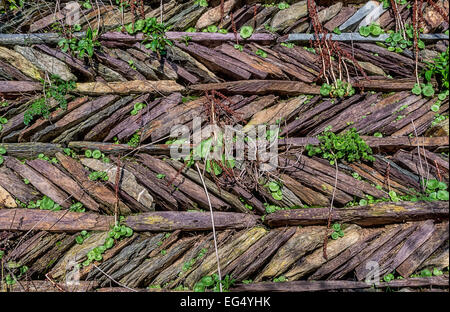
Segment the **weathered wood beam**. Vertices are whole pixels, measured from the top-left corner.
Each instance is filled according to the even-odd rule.
[[[416,149],[419,144],[422,147],[435,148],[441,146],[449,146],[449,136],[441,137],[410,137],[406,136],[396,137],[385,137],[381,138],[370,136],[360,136],[371,148],[392,149],[401,149],[415,147]],[[308,144],[317,145],[319,144],[319,140],[314,137],[290,137],[292,138],[282,139],[277,143],[280,145],[290,145],[293,147],[300,147],[308,145]]]
[[[48,156],[52,156],[58,152],[62,152],[63,150],[62,146],[58,144],[45,143],[33,142],[28,143],[0,143],[0,146],[3,146],[7,151],[7,155],[9,156],[21,158],[31,158],[36,157],[40,154],[44,154]]]
[[[295,81],[273,80],[242,80],[240,81],[235,81],[219,83],[200,84],[188,86],[191,90],[200,91],[213,90],[236,94],[272,94],[274,93],[295,96],[305,94],[312,94],[316,95],[320,94],[320,86],[314,86],[301,82]]]
[[[133,80],[135,81],[117,82],[107,82],[77,83],[76,87],[73,92],[84,94],[93,95],[118,94],[125,95],[129,94],[152,93],[158,93],[158,94],[184,91],[184,87],[171,80],[150,81],[146,80]]]
[[[1,81],[0,84],[0,94],[3,93],[18,93],[27,92],[42,91],[43,87],[41,83],[37,82],[27,81]]]
[[[20,209],[0,209],[0,231],[9,231],[20,230],[18,231],[38,230],[56,232],[76,232],[84,230],[103,231],[108,231],[114,223],[114,217],[110,216],[93,213],[80,213],[65,211],[51,211],[50,210]],[[123,223],[137,231],[172,231],[176,230],[191,231],[212,230],[211,218],[209,213],[199,212],[160,211],[156,212],[142,213],[127,217]],[[243,229],[252,227],[256,225],[258,217],[253,215],[240,213],[224,212],[214,212],[215,229]]]
[[[45,43],[48,44],[55,44],[62,39],[61,35],[57,33],[31,33],[27,34],[0,34],[0,45],[12,45],[39,44]],[[167,38],[171,40],[183,40],[183,37],[187,36],[191,37],[193,42],[214,42],[235,41],[235,35],[232,33],[227,34],[198,32],[194,33],[186,32],[166,32]],[[281,42],[291,41],[302,42],[308,42],[315,39],[315,34],[291,34],[281,37],[272,34],[264,33],[254,33],[251,37],[244,40],[238,35],[239,41],[270,42],[276,41]],[[341,35],[333,34],[330,40],[337,41],[370,42],[385,41],[388,35],[383,33],[377,37],[366,37],[362,36],[358,33],[342,33]],[[108,32],[100,36],[100,40],[131,43],[141,41],[145,38],[142,34],[133,36],[119,32]],[[444,34],[421,34],[420,39],[427,41],[448,40],[448,36]],[[77,38],[85,38],[86,32],[77,32],[72,35]]]
[[[99,284],[95,281],[78,281],[78,283],[72,285],[68,285],[65,283],[58,283],[54,284],[47,280],[30,280],[28,281],[21,281],[12,285],[8,286],[10,292],[84,292],[93,291]]]
[[[179,230],[188,231],[211,230],[212,228],[210,213],[200,212],[160,211],[162,212],[155,212],[145,213],[127,217],[125,224],[133,229],[137,231],[170,231]],[[227,212],[214,212],[214,221],[216,229],[240,229],[249,228],[256,225],[258,217],[250,214]]]
[[[351,289],[359,289],[370,288],[373,286],[364,282],[340,280],[331,280],[327,281],[296,281],[280,283],[274,282],[267,282],[248,284],[240,284],[233,288],[232,291],[261,292],[265,291],[282,292],[301,292],[322,291]],[[448,288],[449,278],[447,274],[442,276],[436,276],[424,278],[412,278],[396,280],[389,282],[383,282],[376,285],[376,288],[397,287],[415,287],[438,286],[447,286]]]
[[[365,37],[358,33],[343,33],[339,35],[337,34],[332,34],[328,36],[332,41],[353,42],[383,42],[391,35],[387,34],[382,34],[376,37],[370,36]],[[289,34],[285,36],[278,38],[277,42],[285,42],[289,41],[298,42],[308,42],[311,40],[316,40],[317,36],[315,34],[297,33]],[[420,34],[420,39],[426,41],[448,40],[448,35],[441,33],[443,34]],[[324,36],[319,33],[319,37],[320,39]]]
[[[449,213],[448,203],[444,201],[428,202],[423,201],[419,202],[389,202],[366,206],[358,206],[350,208],[340,209],[334,209],[332,215],[332,221],[347,223],[353,223],[364,226],[368,226],[397,223],[408,221],[415,221],[431,219],[438,220],[443,220],[448,219]],[[327,223],[329,208],[302,208],[304,209],[284,210],[273,213],[269,215],[265,218],[265,222],[268,226],[273,227],[289,225],[322,225]]]
[[[122,155],[135,152],[148,153],[154,155],[165,154],[170,155],[170,149],[169,145],[165,144],[143,145],[137,149],[130,146],[126,144],[118,144],[98,142],[78,141],[73,141],[68,144],[69,148],[79,151],[83,151],[89,149],[94,150],[98,149],[104,153],[117,155],[121,154]]]
[[[91,213],[80,213],[65,211],[54,211],[34,209],[22,209],[0,209],[0,230],[10,231],[15,230],[23,231],[34,230],[38,230],[56,232],[64,231],[65,232],[76,232],[84,230],[107,231],[111,228],[109,227],[114,224],[114,217],[110,216],[102,215]]]

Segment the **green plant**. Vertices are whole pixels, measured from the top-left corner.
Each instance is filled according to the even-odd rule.
[[[84,240],[86,240],[89,236],[90,238],[90,234],[85,230],[84,230],[80,232],[80,235],[78,235],[75,237],[75,241],[76,243],[81,245],[82,243],[83,245]]]
[[[243,49],[243,46],[238,44],[235,44],[234,47],[235,49],[241,51],[242,53]]]
[[[402,31],[395,32],[391,30],[386,32],[390,35],[385,41],[388,47],[386,48],[390,51],[400,53],[405,49],[413,46],[414,34],[414,30],[412,25],[406,24],[405,27],[405,31],[403,35]],[[424,49],[425,45],[422,40],[418,39],[417,45],[419,49]]]
[[[229,160],[225,158],[225,153],[221,149],[223,146],[223,134],[219,132],[216,142],[217,146],[214,145],[213,137],[203,140],[196,146],[191,154],[185,158],[186,166],[189,167],[194,164],[194,159],[205,160],[205,168],[208,173],[218,176],[222,173],[224,168],[228,168],[233,169],[235,166],[235,161],[231,156]],[[213,159],[209,159],[208,157],[211,152],[219,152],[222,151],[221,160]],[[178,144],[182,144],[181,140]],[[175,144],[176,142],[171,143]]]
[[[267,53],[264,51],[260,49],[258,49],[255,53],[255,54],[264,58],[268,57],[267,56]]]
[[[219,280],[219,276],[216,274],[214,274],[210,276],[204,276],[200,281],[195,284],[193,288],[194,292],[203,292],[209,289],[211,289],[215,292],[219,292],[220,290],[220,284],[222,284],[222,290],[223,292],[227,292],[231,286],[235,283],[235,281],[230,275],[226,275],[222,280],[222,281]]]
[[[264,185],[271,193],[272,197],[276,200],[282,200],[283,198],[282,187],[282,183],[280,182],[274,181],[270,181]]]
[[[193,3],[196,5],[203,7],[208,7],[208,1],[206,0],[197,0]]]
[[[151,49],[152,51],[161,55],[166,55],[166,46],[171,46],[174,44],[166,37],[165,33],[170,29],[170,26],[167,26],[163,23],[158,23],[156,17],[153,17],[142,20],[144,19],[139,20],[134,23],[126,24],[125,29],[129,34],[133,35],[140,32],[144,33],[144,39],[142,42],[147,49]]]
[[[286,282],[289,280],[284,276],[280,276],[278,277],[273,279],[273,282]]]
[[[340,224],[338,223],[336,223],[332,225],[333,233],[332,231],[331,237],[333,240],[337,240],[340,237],[344,237],[344,233]]]
[[[217,26],[213,25],[209,25],[207,28],[207,31],[211,33],[217,33],[218,31],[218,30]]]
[[[306,150],[309,156],[319,155],[323,158],[329,160],[332,166],[335,162],[341,159],[351,162],[362,160],[369,161],[373,161],[375,160],[372,154],[372,150],[365,141],[361,139],[355,128],[351,128],[351,129],[342,134],[336,134],[330,131],[331,127],[326,127],[323,134],[318,136],[320,142],[319,146],[314,146],[310,144],[306,146]]]
[[[122,239],[126,237],[131,237],[133,234],[133,230],[125,225],[117,225],[113,227],[108,233],[108,237],[105,239],[104,244],[94,248],[87,253],[86,258],[81,265],[85,267],[89,265],[94,261],[103,261],[103,254],[107,251],[105,250],[111,249],[114,245],[116,241]],[[76,237],[81,237],[80,242],[82,238],[84,240],[88,237],[82,233]],[[85,230],[84,234],[88,234]]]
[[[131,147],[136,148],[139,146],[140,142],[140,136],[139,132],[134,133],[133,135],[130,139],[127,144]]]
[[[3,127],[3,125],[7,123],[8,122],[7,118],[3,117],[0,117],[0,131],[2,131]]]
[[[323,96],[337,97],[342,98],[346,96],[351,96],[355,94],[355,90],[349,82],[346,82],[339,79],[337,79],[335,84],[331,84],[331,85],[327,83],[322,84],[321,88],[320,89],[320,94]]]
[[[18,10],[22,8],[24,4],[24,0],[6,0],[2,3],[3,7],[4,8],[0,8],[0,14],[4,14],[5,13],[9,10],[10,11]]]
[[[98,29],[92,30],[90,26],[86,31],[86,35],[84,38],[80,39],[76,37],[66,38],[61,39],[58,43],[58,45],[64,53],[65,52],[70,51],[74,55],[78,57],[79,59],[83,59],[86,55],[91,59],[94,53],[95,48],[101,46],[98,40]]]
[[[391,281],[395,279],[394,275],[391,273],[388,274],[383,277],[383,280],[388,283]]]
[[[441,122],[449,118],[449,117],[450,116],[446,115],[435,114],[435,117],[433,121],[432,122],[431,126],[433,127],[440,123]]]
[[[57,211],[61,210],[61,206],[57,204],[50,198],[46,196],[43,196],[42,199],[35,201],[37,202],[31,201],[27,204],[21,203],[19,200],[18,202],[21,206],[25,208],[32,209],[38,208],[42,210],[48,210]]]
[[[291,42],[284,42],[280,43],[280,45],[288,48],[294,48],[295,46],[295,44]]]
[[[163,174],[160,173],[155,176],[159,179],[164,179],[166,175],[164,174]]]
[[[370,35],[376,37],[383,33],[383,31],[380,26],[380,25],[373,23],[369,24],[371,25],[366,26],[362,26],[359,28],[359,32],[362,36],[367,37]]]
[[[84,208],[82,203],[78,202],[73,204],[69,207],[69,211],[72,212],[85,212],[85,208]]]
[[[192,37],[185,35],[187,36],[183,36],[182,39],[183,43],[184,42],[186,46],[189,46],[189,41],[193,40],[192,39]]]
[[[278,5],[278,7],[281,11],[282,10],[289,8],[290,5],[288,3],[284,2],[280,2]]]
[[[95,181],[99,179],[103,180],[104,181],[108,181],[109,179],[109,178],[106,172],[102,171],[93,171],[95,172],[91,172],[88,177],[91,181]]]
[[[90,0],[84,0],[82,6],[86,9],[90,9],[92,8],[92,4],[91,4]]]
[[[441,182],[435,179],[430,179],[432,180],[427,180],[426,185],[426,194],[427,192],[429,198],[433,200],[449,201],[449,197],[448,186],[445,182]]]
[[[240,34],[241,38],[246,39],[251,37],[253,33],[253,27],[249,26],[243,26],[240,30]]]
[[[146,104],[139,102],[140,103],[135,103],[134,106],[133,110],[129,113],[134,116],[138,114],[140,110],[141,110],[147,106]]]
[[[426,86],[429,90],[425,93],[424,89],[422,87],[422,93],[426,96],[430,96],[434,95],[434,91],[433,87],[431,83],[432,78],[435,78],[438,84],[439,95],[438,96],[439,101],[443,101],[449,94],[449,47],[447,50],[439,54],[439,56],[434,59],[433,62],[425,62],[427,67],[426,71],[424,73],[424,77],[427,82]],[[417,94],[419,87],[416,83],[413,89],[413,93]]]
[[[48,84],[43,80],[40,81],[43,83],[44,89],[44,97],[38,99],[34,101],[24,114],[24,124],[28,126],[35,117],[42,116],[45,118],[49,118],[49,108],[47,105],[47,100],[54,99],[58,103],[60,108],[67,109],[67,101],[66,97],[69,91],[74,90],[76,85],[74,81],[66,81],[62,80],[59,76],[55,75],[50,75],[50,81]]]
[[[2,155],[5,155],[7,151],[3,146],[0,146],[0,165],[2,165],[4,161],[4,159]]]
[[[333,34],[334,33],[338,35],[342,34],[341,30],[337,27],[336,26],[333,30]]]

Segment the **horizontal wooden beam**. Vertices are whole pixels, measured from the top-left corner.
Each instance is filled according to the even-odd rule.
[[[431,219],[438,220],[446,220],[449,216],[449,209],[448,202],[444,201],[436,201],[432,202],[424,201],[418,202],[388,202],[365,206],[359,206],[348,208],[334,209],[332,215],[332,222],[353,223],[364,226],[382,225],[386,224],[399,223],[407,221],[415,221]],[[271,227],[299,225],[323,225],[327,224],[329,208],[301,208],[303,209],[284,210],[278,211],[269,215],[265,218],[265,223]]]
[[[39,230],[55,232],[76,232],[84,230],[101,231],[108,231],[114,223],[114,217],[110,216],[93,213],[80,213],[64,211],[53,211],[33,209],[0,209],[0,231],[8,231],[17,230],[22,231],[35,230]],[[130,216],[125,219],[124,223],[135,231],[173,231],[177,230],[188,231],[193,231],[212,230],[211,218],[209,212],[158,211],[156,212],[142,213]],[[258,216],[249,214],[228,212],[214,212],[215,229],[240,229],[253,227],[257,224]]]

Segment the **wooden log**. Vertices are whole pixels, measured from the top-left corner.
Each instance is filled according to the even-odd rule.
[[[151,284],[151,281],[163,270],[172,264],[175,260],[189,249],[191,248],[195,241],[196,237],[190,237],[178,240],[163,254],[159,251],[155,256],[149,255],[148,259],[144,260],[144,262],[130,273],[119,281],[129,287],[137,287]]]
[[[327,281],[293,281],[281,283],[269,282],[246,284],[240,284],[232,288],[231,291],[240,292],[301,292],[324,291],[330,291],[335,290],[340,291],[346,289],[353,289],[355,290],[369,288],[373,286],[362,281],[329,280]],[[408,287],[447,286],[449,281],[448,276],[436,276],[424,278],[411,278],[398,280],[394,280],[390,282],[383,282],[375,286],[378,288],[393,288]]]
[[[33,186],[43,194],[44,194],[61,206],[65,208],[69,208],[70,204],[69,197],[67,193],[66,193],[39,173],[27,165],[22,163],[18,160],[14,158],[10,157],[4,157],[6,166],[16,172],[24,179],[28,179]]]
[[[78,93],[91,95],[114,94],[118,94],[125,95],[129,94],[152,93],[167,93],[184,91],[184,87],[171,80],[150,81],[144,80],[134,80],[136,81],[118,82],[103,82],[81,83],[77,83],[76,88],[72,91]]]
[[[289,228],[282,228],[271,231],[265,236],[252,246],[242,255],[225,268],[223,269],[224,275],[231,273],[234,278],[238,280],[243,280],[247,278],[257,271],[277,250],[280,247],[290,239],[296,232],[296,227],[291,227]]]
[[[329,240],[326,247],[327,259],[324,258],[324,250],[320,248],[302,258],[288,271],[283,275],[289,280],[297,280],[319,268],[328,261],[332,259],[351,246],[358,242],[358,241],[361,236],[361,228],[356,225],[351,225],[343,229],[345,236],[335,240]]]
[[[119,109],[127,105],[133,98],[133,96],[127,96],[121,98],[117,101],[103,109],[84,120],[80,123],[66,130],[57,137],[51,141],[54,143],[59,143],[71,141],[74,137],[78,137],[85,134],[87,131],[97,125],[103,120],[107,118],[114,113]]]
[[[42,44],[39,44],[34,46],[40,50],[62,61],[72,68],[80,73],[90,81],[93,81],[95,77],[95,72],[91,68],[87,66],[80,60],[66,53],[53,49],[52,49],[47,46]]]
[[[411,90],[416,82],[415,78],[407,78],[403,79],[380,79],[362,80],[362,79],[354,81],[353,86],[361,89],[373,91],[391,92],[395,92],[407,90]]]
[[[139,81],[145,81],[146,77],[136,70],[130,67],[130,66],[127,62],[114,58],[107,54],[99,52],[96,52],[95,55],[98,60],[115,71],[119,73],[126,78],[130,80]]]
[[[361,244],[366,246],[356,253],[353,257],[349,259],[339,267],[335,269],[331,273],[326,279],[331,280],[339,279],[346,275],[357,267],[360,263],[364,261],[379,248],[394,237],[408,226],[411,224],[402,224],[400,225],[394,225],[388,226],[382,230],[382,232],[374,239],[366,244]],[[339,257],[332,260],[339,261]],[[357,244],[354,248],[357,250],[358,248]],[[318,275],[322,274],[321,273],[319,268]],[[352,253],[352,250],[350,246],[350,253]],[[344,252],[342,256],[346,256]],[[330,265],[334,265],[331,262]]]
[[[30,126],[21,131],[18,140],[20,143],[30,138],[35,132],[40,131],[46,127],[52,122],[59,120],[66,114],[70,112],[88,101],[88,97],[80,97],[72,101],[67,104],[67,109],[62,111],[58,110],[51,113],[50,114],[49,118],[41,118],[37,120]]]
[[[144,94],[134,99],[131,103],[117,110],[110,116],[96,125],[96,126],[89,131],[84,138],[84,141],[100,141],[106,138],[109,131],[113,128],[115,124],[123,120],[127,115],[133,108],[135,103],[143,103],[149,100],[150,96],[149,94]]]
[[[417,229],[406,239],[404,241],[402,246],[399,250],[394,256],[387,259],[387,260],[380,269],[380,274],[383,275],[389,273],[393,271],[411,255],[423,244],[430,238],[435,228],[434,224],[432,220],[427,220],[418,225]]]
[[[187,52],[197,58],[209,68],[212,70],[217,71],[234,79],[239,80],[246,80],[251,78],[252,74],[249,70],[251,69],[255,71],[253,68],[239,61],[221,53],[198,44],[192,43],[187,46],[184,44],[178,43],[174,43],[177,47]]]
[[[28,203],[29,201],[33,201],[38,199],[37,195],[31,186],[24,183],[22,179],[21,179],[11,170],[5,167],[0,167],[0,186],[2,187],[17,199],[24,203]]]
[[[231,205],[234,208],[243,213],[251,213],[244,205],[238,197],[229,192],[225,190],[219,189],[215,183],[206,177],[202,177],[208,190],[209,191]],[[178,170],[182,170],[181,172],[189,178],[198,184],[203,184],[197,172],[191,168],[187,168],[181,169],[185,166],[178,161],[172,160],[167,160],[174,168]]]
[[[170,146],[166,144],[162,144],[146,145],[142,146],[137,149],[133,148],[126,144],[118,144],[98,142],[78,141],[69,142],[68,147],[75,150],[82,151],[89,149],[91,150],[95,150],[97,149],[105,153],[114,155],[133,154],[133,152],[148,153],[152,155],[170,155]]]
[[[44,143],[40,143],[35,142],[31,143],[1,143],[0,146],[3,146],[7,151],[7,155],[12,157],[23,158],[32,158],[36,157],[40,154],[44,154],[48,156],[53,156],[58,152],[62,152],[62,146],[58,144]]]
[[[32,138],[33,141],[44,140],[55,137],[70,128],[92,116],[110,105],[114,102],[120,98],[115,95],[106,95],[94,99],[78,107],[70,112],[61,119],[52,124],[48,126],[42,130],[35,133]]]
[[[91,158],[82,158],[81,162],[84,166],[89,168],[93,171],[102,172],[106,172],[110,182],[111,182],[114,189],[117,187],[126,193],[142,205],[144,209],[143,211],[154,211],[154,207],[153,198],[149,193],[147,189],[141,185],[137,183],[135,176],[132,172],[122,167],[119,172],[120,180],[118,185],[116,185],[115,179],[117,175],[118,165],[114,164],[105,163],[100,160]]]
[[[231,291],[242,292],[301,292],[324,291],[338,290],[351,289],[360,289],[369,288],[372,286],[363,282],[355,281],[335,280],[332,281],[290,281],[281,283],[277,282],[266,282],[246,284],[240,284],[232,288]]]
[[[236,94],[255,94],[259,95],[266,94],[279,94],[295,96],[306,94],[312,94],[316,95],[320,94],[320,87],[316,86],[312,86],[303,82],[293,81],[271,80],[245,80],[241,81],[237,81],[218,83],[202,84],[192,85],[188,87],[192,90],[199,91],[215,90],[221,92]]]
[[[76,234],[70,235],[64,234],[64,236],[49,249],[43,256],[38,258],[30,267],[29,275],[33,275],[35,274],[38,276],[42,276],[50,270],[55,265],[57,260],[61,258],[74,244],[76,244],[75,240]]]
[[[395,236],[373,252],[363,261],[356,266],[354,271],[356,276],[357,280],[362,280],[366,278],[371,271],[371,267],[369,263],[377,262],[381,267],[385,261],[389,259],[389,257],[393,256],[400,246],[401,247],[403,245],[403,241],[406,239],[417,229],[418,223],[407,223],[403,229]]]
[[[110,226],[114,224],[114,217],[90,213],[80,213],[64,211],[50,211],[30,209],[22,209],[0,209],[0,230],[10,231],[13,230],[23,231],[34,230],[39,230],[53,232],[76,232],[84,230],[107,231],[109,230]]]
[[[347,263],[356,255],[368,247],[371,242],[382,234],[383,229],[364,229],[360,231],[360,239],[354,244],[349,247],[332,259],[330,259],[325,263],[318,268],[312,275],[308,277],[308,280],[319,280],[328,274],[337,272],[338,268]]]
[[[290,266],[297,262],[302,256],[319,247],[323,244],[323,240],[326,229],[325,227],[309,227],[307,228],[297,228],[296,233],[283,245],[279,248],[271,260],[257,276],[254,281],[258,282],[267,279],[271,279],[281,275],[288,270]]]
[[[449,137],[409,137],[405,136],[399,137],[385,137],[381,138],[370,136],[360,136],[372,149],[378,149],[383,150],[387,149],[393,151],[400,149],[411,148],[417,148],[418,143],[422,147],[428,148],[432,149],[441,146],[449,146]],[[314,137],[293,137],[285,139],[281,139],[278,144],[281,145],[290,145],[293,147],[303,147],[310,144],[315,145],[319,145],[319,140]]]
[[[423,201],[419,202],[408,202],[382,203],[366,206],[359,206],[342,209],[334,209],[332,215],[332,220],[336,222],[348,223],[353,223],[364,226],[387,224],[409,221],[415,221],[431,219],[434,220],[443,220],[448,218],[449,212],[448,206],[446,202],[432,202]],[[284,225],[313,225],[326,224],[328,216],[328,208],[305,208],[299,209],[278,211],[269,215],[265,219],[265,223],[269,226],[274,227]]]
[[[27,164],[37,171],[39,172],[56,185],[57,185],[74,198],[82,203],[87,209],[99,212],[100,205],[91,198],[71,177],[67,175],[55,166],[48,162],[44,160],[38,159],[33,160],[28,160]]]
[[[445,222],[436,226],[430,238],[423,244],[418,248],[404,261],[396,268],[396,271],[405,278],[410,276],[414,272],[418,269],[421,264],[449,238],[449,223]]]
[[[125,224],[136,231],[171,231],[175,230],[190,231],[211,230],[212,227],[210,214],[205,212],[182,212],[163,211],[159,212],[152,212],[126,217]],[[214,221],[216,229],[241,229],[251,227],[256,225],[257,217],[249,214],[236,213],[230,212],[214,212]]]
[[[81,292],[85,293],[86,292],[93,291],[98,286],[97,282],[93,281],[78,281],[79,284],[69,285],[65,283],[56,283],[56,285],[51,282],[47,280],[31,280],[27,281],[22,281],[11,286],[8,286],[10,292]]]
[[[102,210],[106,210],[107,212],[112,214],[115,213],[116,197],[114,192],[105,186],[101,183],[96,182],[89,180],[88,173],[80,163],[73,159],[61,153],[57,153],[56,156],[59,161],[66,171],[70,173],[73,178],[75,178],[82,188],[98,202],[102,203]],[[119,198],[118,210],[121,215],[125,215],[131,212],[130,208],[121,200]]]
[[[169,182],[177,188],[176,192],[180,191],[197,203],[199,207],[208,210],[210,209],[208,200],[203,187],[189,179],[178,174],[178,171],[165,162],[159,159],[146,154],[140,154],[139,157],[144,165],[156,173],[160,173],[165,174],[165,181]],[[230,205],[218,197],[212,194],[209,194],[210,202],[213,209],[218,210],[229,210]]]
[[[252,228],[241,231],[235,234],[232,238],[219,248],[218,252],[220,265],[223,267],[230,263],[240,256],[263,237],[268,234],[268,231],[262,227],[257,226]],[[215,252],[211,252],[197,268],[188,275],[183,284],[189,287],[193,287],[196,282],[206,275],[210,275],[217,272],[217,260]]]
[[[0,84],[0,94],[13,93],[22,93],[29,92],[42,91],[43,87],[41,83],[37,82],[27,81],[1,81]]]
[[[98,270],[91,270],[85,280],[96,280],[102,288],[107,285],[110,285],[111,281],[108,276],[118,281],[131,272],[144,261],[151,252],[156,249],[162,244],[166,233],[159,233],[157,234],[148,236],[135,240],[129,245],[123,248],[118,254],[97,266],[109,276],[105,275]]]

